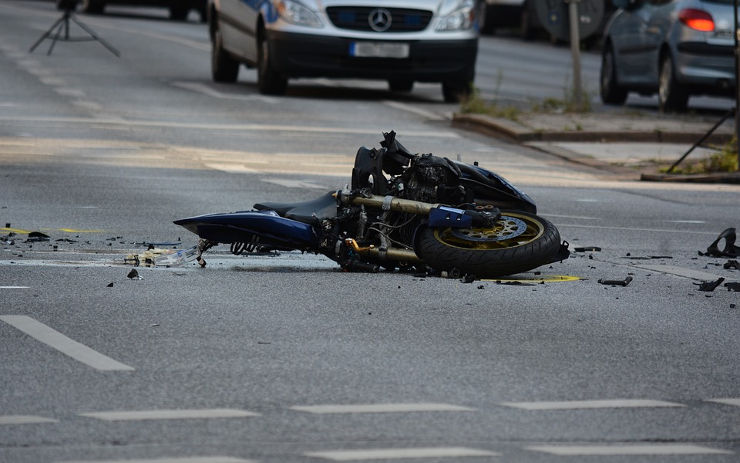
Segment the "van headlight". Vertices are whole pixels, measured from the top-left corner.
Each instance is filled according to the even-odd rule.
[[[460,0],[454,10],[441,18],[436,27],[436,31],[454,31],[467,30],[473,28],[475,17],[475,0]]]
[[[313,11],[299,2],[294,0],[278,0],[276,4],[277,11],[281,18],[291,23],[302,26],[318,28],[323,27],[323,23],[317,14]]]

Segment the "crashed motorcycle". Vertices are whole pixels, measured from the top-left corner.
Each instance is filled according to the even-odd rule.
[[[430,154],[411,154],[396,138],[395,132],[384,133],[380,149],[361,147],[357,152],[350,185],[341,190],[330,192],[314,200],[296,203],[255,203],[254,210],[202,215],[174,221],[199,236],[196,260],[204,267],[203,253],[217,244],[229,244],[232,254],[296,250],[322,254],[335,261],[345,270],[374,272],[382,269],[420,271],[457,276],[488,278],[518,273],[568,258],[567,242],[561,244],[559,232],[552,223],[536,215],[536,207],[532,199],[500,176],[475,164],[471,165]]]

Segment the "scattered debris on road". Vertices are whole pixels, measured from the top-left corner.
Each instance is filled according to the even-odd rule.
[[[602,249],[599,247],[593,246],[590,246],[586,247],[576,247],[572,250],[575,252],[600,252]]]
[[[725,279],[720,277],[718,280],[714,281],[705,282],[699,283],[693,283],[698,286],[698,291],[710,292],[714,291]]]
[[[702,254],[701,251],[699,254],[704,256],[719,257],[736,257],[740,256],[740,247],[735,246],[736,238],[736,228],[728,228],[721,233],[717,238],[707,249],[706,253]],[[725,245],[723,250],[719,250],[719,243],[723,240],[725,240]]]
[[[141,280],[142,278],[138,273],[136,269],[132,269],[127,275],[128,278],[131,279],[137,279]]]
[[[728,291],[739,292],[740,292],[740,282],[729,282],[724,284],[724,286],[728,288]]]
[[[736,260],[729,260],[724,264],[723,268],[726,269],[733,269],[740,270],[740,263]]]
[[[36,242],[49,241],[50,237],[47,235],[43,233],[36,231],[29,233],[26,242]]]
[[[623,280],[609,280],[599,279],[597,283],[608,286],[620,286],[624,287],[628,286],[633,279],[633,277],[632,276],[628,276]]]
[[[181,265],[197,258],[197,247],[182,250],[168,249],[162,249],[150,247],[148,250],[141,253],[127,255],[124,259],[125,264],[136,266],[145,266],[149,267],[158,266],[163,266],[167,267]]]

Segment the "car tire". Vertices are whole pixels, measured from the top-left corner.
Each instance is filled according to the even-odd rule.
[[[478,20],[479,30],[481,34],[493,34],[495,30],[492,19],[493,19],[489,13],[489,7],[485,1],[481,1],[478,14]]]
[[[188,4],[183,5],[182,2],[177,2],[169,7],[170,19],[174,21],[183,21],[187,20],[190,8]]]
[[[615,58],[612,46],[609,43],[605,48],[603,53],[600,74],[600,93],[601,99],[604,104],[621,105],[625,103],[628,95],[628,91],[617,83]]]
[[[471,83],[467,81],[448,81],[442,83],[442,91],[445,103],[458,103],[470,95],[471,91]]]
[[[231,56],[223,47],[223,39],[220,31],[217,27],[213,33],[212,39],[211,68],[213,81],[225,83],[233,83],[237,81],[239,71],[240,63]]]
[[[102,14],[104,10],[105,6],[105,2],[98,0],[82,0],[81,5],[81,12],[89,14]]]
[[[257,70],[258,77],[257,84],[259,92],[263,94],[274,95],[283,95],[287,89],[288,79],[274,68],[274,64],[271,53],[271,48],[269,40],[260,33],[261,38],[259,44]]]
[[[686,110],[689,96],[689,94],[685,87],[678,82],[675,76],[675,71],[672,56],[667,53],[661,61],[659,71],[659,86],[658,90],[659,110],[662,112],[681,112]]]
[[[525,2],[522,7],[520,18],[520,39],[528,41],[534,39],[535,35],[535,29],[532,17],[533,13],[532,8],[529,3],[530,2]]]
[[[390,91],[394,92],[398,92],[407,93],[413,91],[414,82],[413,80],[401,79],[392,79],[388,81]]]

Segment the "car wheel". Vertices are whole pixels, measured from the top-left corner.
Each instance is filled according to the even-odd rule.
[[[187,19],[189,11],[190,10],[189,5],[182,5],[182,2],[172,4],[169,9],[170,15],[170,19],[177,21],[184,21]]]
[[[412,91],[414,84],[414,80],[398,79],[392,79],[388,81],[389,89],[393,92],[402,92],[407,93]]]
[[[602,55],[601,71],[600,76],[600,94],[602,102],[606,104],[622,105],[626,101],[628,94],[627,90],[618,85],[616,75],[616,64],[613,50],[610,44],[605,49]]]
[[[533,40],[535,33],[535,29],[532,18],[533,13],[530,6],[528,2],[523,4],[520,17],[520,38],[524,40]]]
[[[666,54],[660,65],[659,86],[658,92],[659,102],[659,108],[661,112],[677,112],[684,111],[687,106],[689,95],[687,90],[676,80],[675,75],[674,65],[670,54]]]
[[[82,0],[81,5],[81,11],[85,13],[92,14],[98,14],[103,13],[105,7],[105,3],[100,0]]]
[[[287,88],[287,78],[274,69],[274,64],[270,50],[270,43],[266,38],[262,38],[259,43],[257,72],[258,74],[258,89],[261,94],[280,95],[284,94]]]
[[[216,29],[213,34],[212,43],[211,63],[212,79],[216,82],[232,83],[237,81],[240,63],[231,56],[223,47],[223,40],[220,30]]]
[[[450,81],[442,83],[442,91],[445,103],[459,103],[463,99],[470,95],[471,91],[471,84],[466,81]]]

